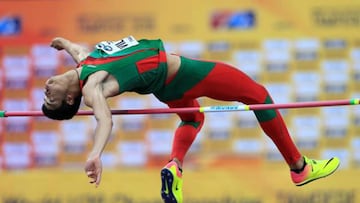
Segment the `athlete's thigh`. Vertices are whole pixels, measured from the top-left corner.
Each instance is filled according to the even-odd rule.
[[[191,98],[193,97],[204,96],[219,100],[228,101],[237,101],[245,103],[253,103],[263,99],[267,93],[266,89],[240,70],[234,67],[227,64],[221,63],[216,63],[214,68],[206,77],[190,90],[186,92],[185,96]]]
[[[178,108],[195,107],[200,107],[200,106],[199,102],[195,99],[187,99],[183,98],[177,100],[165,102],[170,108]],[[199,121],[204,119],[203,117],[203,113],[198,112],[195,112],[191,113],[177,113],[177,114],[181,119],[183,121]]]

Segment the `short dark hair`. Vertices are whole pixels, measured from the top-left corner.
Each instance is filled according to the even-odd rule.
[[[80,106],[81,102],[82,95],[80,95],[75,98],[74,99],[74,104],[72,105],[67,104],[65,101],[63,101],[60,107],[56,109],[52,110],[48,109],[43,103],[42,107],[42,111],[46,117],[56,120],[68,120],[74,117],[78,111]]]

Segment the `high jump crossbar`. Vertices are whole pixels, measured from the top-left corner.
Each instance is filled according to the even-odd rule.
[[[220,112],[243,111],[265,110],[274,109],[279,109],[302,108],[320,107],[333,106],[358,105],[360,104],[360,99],[355,98],[353,99],[332,100],[322,101],[312,101],[300,102],[272,104],[257,104],[243,105],[221,106],[214,106],[196,107],[174,108],[163,108],[141,109],[133,109],[115,110],[111,110],[112,115],[119,115],[142,114],[160,114],[183,113],[189,113],[200,112],[204,113],[211,112]],[[38,116],[45,116],[41,111],[10,111],[0,110],[0,118],[5,117],[15,117]],[[75,115],[80,116],[84,116],[93,115],[93,111],[89,110],[81,110]]]

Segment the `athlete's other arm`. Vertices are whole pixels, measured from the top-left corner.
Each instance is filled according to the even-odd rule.
[[[58,50],[62,50],[64,49],[67,53],[71,55],[71,56],[77,64],[84,59],[90,54],[89,50],[85,47],[75,43],[71,42],[71,41],[61,37],[57,37],[53,39],[50,45],[52,47]]]
[[[105,147],[110,136],[113,124],[111,112],[109,106],[103,93],[103,89],[102,82],[109,75],[104,71],[99,71],[91,75],[90,75],[86,84],[83,89],[83,95],[85,104],[93,109],[94,115],[97,122],[95,133],[94,145],[89,155],[85,165],[85,171],[87,175],[90,179],[90,183],[95,185],[96,187],[100,184],[102,171],[102,165],[100,157]]]

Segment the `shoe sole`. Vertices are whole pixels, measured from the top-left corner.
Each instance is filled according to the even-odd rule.
[[[340,165],[339,163],[336,168],[330,173],[324,176],[322,176],[312,179],[309,180],[299,184],[296,184],[296,186],[302,186],[307,184],[311,182],[319,179],[324,178],[332,174],[337,170]]]
[[[162,198],[164,201],[164,203],[177,203],[177,201],[174,195],[172,190],[172,186],[174,181],[174,177],[170,170],[169,170],[166,168],[165,168],[161,170],[161,184],[162,182],[161,190],[161,194]],[[166,188],[168,188],[168,191],[166,191]]]

